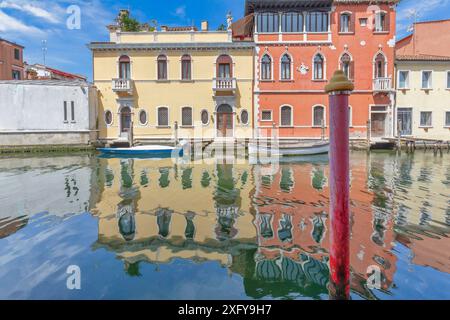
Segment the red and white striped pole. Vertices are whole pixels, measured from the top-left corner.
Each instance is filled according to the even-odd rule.
[[[349,96],[354,88],[353,83],[348,80],[343,71],[337,70],[334,74],[329,84],[325,87],[325,91],[329,94],[330,118],[330,221],[331,225],[330,238],[330,298],[341,300],[350,298],[350,216],[349,207],[350,205],[349,196]]]

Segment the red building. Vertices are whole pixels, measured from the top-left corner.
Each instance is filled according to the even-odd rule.
[[[394,95],[393,88],[396,8],[397,0],[246,0],[245,21],[250,21],[251,26],[247,28],[240,26],[239,30],[250,30],[257,47],[255,59],[254,115],[255,125],[261,136],[271,135],[271,129],[275,124],[280,138],[293,138],[308,139],[322,137],[322,122],[327,127],[329,111],[328,97],[323,88],[337,69],[343,69],[351,80],[355,82],[355,90],[350,98],[351,114],[351,139],[367,139],[369,127],[372,139],[393,135]],[[235,34],[235,38],[245,38],[249,35]],[[325,127],[326,135],[330,134]]]
[[[24,47],[10,41],[0,38],[0,80],[21,80],[24,78],[24,74],[23,51]]]

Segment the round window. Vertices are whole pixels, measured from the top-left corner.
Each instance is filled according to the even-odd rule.
[[[245,125],[247,125],[249,121],[249,115],[247,110],[243,110],[241,113],[241,122]]]
[[[141,110],[139,114],[139,120],[141,125],[146,125],[147,123],[147,114],[145,110]]]
[[[111,125],[113,120],[113,116],[111,111],[107,110],[105,113],[105,122],[107,125]]]
[[[207,110],[203,110],[201,113],[201,120],[203,125],[207,125],[209,122],[209,115]]]

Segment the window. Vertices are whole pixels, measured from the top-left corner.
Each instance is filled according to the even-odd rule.
[[[16,48],[15,50],[14,48],[14,57],[16,60],[20,60],[20,50]]]
[[[351,14],[349,13],[342,13],[340,17],[340,32],[345,33],[351,32],[353,31],[351,27]]]
[[[191,57],[188,55],[183,55],[182,59],[182,80],[191,80]]]
[[[375,78],[383,78],[385,77],[385,73],[386,63],[385,57],[382,53],[378,53],[378,54],[375,59]]]
[[[232,62],[233,64],[231,57],[227,55],[222,55],[218,57],[217,62],[217,77],[223,79],[228,79],[232,77]]]
[[[280,122],[281,126],[292,126],[292,108],[289,106],[284,106],[281,108],[280,117]]]
[[[141,110],[139,113],[139,121],[140,125],[146,125],[147,123],[147,112],[145,110]]]
[[[272,62],[270,56],[266,54],[267,55],[264,55],[261,61],[261,79],[264,80],[271,80],[272,78],[271,72]]]
[[[302,13],[298,13],[295,12],[291,13],[284,13],[282,16],[281,24],[282,28],[282,32],[303,32],[303,17]]]
[[[208,125],[209,123],[209,114],[207,110],[202,110],[201,115],[201,121],[203,125]]]
[[[268,110],[263,110],[262,113],[262,121],[272,121],[272,111]]]
[[[448,71],[447,74],[447,89],[450,89],[450,71]]]
[[[21,72],[16,70],[13,70],[12,73],[12,79],[15,80],[21,80]]]
[[[193,125],[192,108],[190,107],[183,107],[182,110],[182,126],[191,126]]]
[[[367,25],[368,19],[366,18],[361,18],[360,20],[359,18],[360,26],[362,27],[366,27]]]
[[[247,110],[243,110],[241,113],[241,123],[245,125],[248,125],[249,121],[249,115]]]
[[[167,57],[164,55],[160,55],[157,60],[158,78],[158,80],[166,80],[168,79],[167,70]]]
[[[422,89],[431,89],[432,87],[432,72],[430,71],[423,71],[422,74]]]
[[[377,12],[375,16],[375,31],[378,32],[388,31],[387,24],[387,16],[385,12]]]
[[[272,33],[279,32],[279,17],[278,13],[260,13],[257,17],[257,31],[261,33]]]
[[[328,27],[329,24],[328,19],[328,13],[324,12],[312,12],[307,14],[306,19],[306,31],[309,32],[327,32],[329,28]]]
[[[130,59],[129,57],[124,55],[119,58],[119,78],[122,79],[130,79],[131,77],[130,63]]]
[[[281,79],[284,80],[290,80],[291,78],[291,59],[289,55],[288,54],[284,54],[281,60]]]
[[[169,117],[168,108],[166,107],[161,107],[159,108],[158,109],[158,126],[169,126]]]
[[[399,71],[399,75],[398,84],[399,89],[405,89],[409,88],[409,71]]]
[[[445,127],[450,127],[450,111],[446,111],[448,112],[445,112]]]
[[[67,105],[67,101],[64,101],[64,110],[63,108],[64,114],[64,122],[68,122],[68,112]]]
[[[322,123],[325,127],[325,108],[322,106],[315,106],[313,110],[313,126],[316,127],[322,127]]]
[[[75,120],[75,105],[74,101],[71,101],[71,121],[74,122]]]
[[[432,112],[426,111],[428,112],[420,112],[420,126],[423,127],[431,127],[432,125]]]
[[[105,122],[107,126],[108,124],[108,126],[112,124],[113,120],[113,115],[111,111],[109,110],[108,109],[105,113],[104,118],[105,116]]]
[[[316,55],[314,58],[314,73],[313,75],[315,80],[320,80],[324,79],[324,59],[321,54],[316,54]]]
[[[344,73],[348,79],[352,79],[353,77],[352,63],[350,55],[346,53],[344,53],[341,57],[340,63],[341,67],[341,69]]]

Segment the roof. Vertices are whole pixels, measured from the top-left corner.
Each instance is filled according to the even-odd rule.
[[[445,56],[426,55],[424,54],[418,54],[416,55],[398,55],[397,54],[396,59],[400,61],[450,61],[450,56],[445,57]]]
[[[108,43],[92,43],[87,46],[92,50],[149,50],[172,49],[176,50],[179,49],[216,49],[220,48],[233,49],[252,49],[256,46],[254,42],[230,42],[194,43],[121,43],[117,44],[117,43],[110,42]]]
[[[45,66],[46,70],[50,71],[55,74],[58,75],[62,76],[67,78],[78,79],[86,80],[87,78],[83,76],[66,72],[57,69],[49,68],[51,67],[46,67]]]
[[[1,82],[0,80],[0,85],[4,84],[15,85],[31,85],[52,86],[91,86],[92,84],[85,81],[75,80],[68,81],[66,80],[2,80]]]
[[[259,10],[268,10],[283,9],[304,10],[322,8],[330,8],[332,4],[333,0],[246,0],[245,5],[245,14],[246,16]]]
[[[15,46],[19,47],[23,49],[25,47],[14,42],[1,38],[0,37],[0,42],[5,42],[14,46]]]

